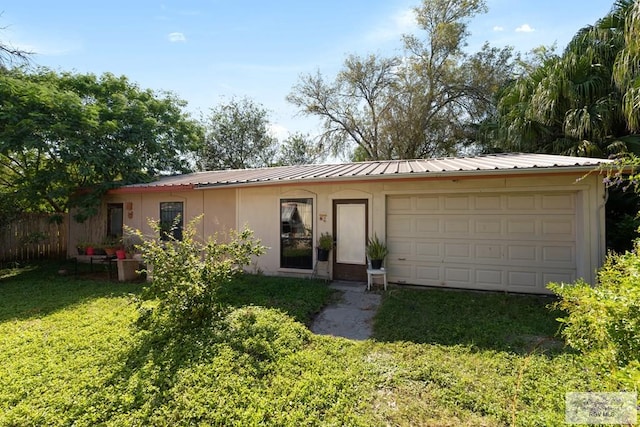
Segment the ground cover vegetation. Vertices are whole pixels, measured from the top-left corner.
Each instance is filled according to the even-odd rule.
[[[216,307],[223,307],[219,315],[189,327],[141,328],[140,305],[143,283],[125,284],[107,281],[106,271],[86,277],[82,265],[77,275],[59,275],[59,264],[2,270],[0,285],[0,425],[173,425],[177,424],[266,425],[558,425],[563,423],[565,391],[611,389],[611,383],[588,368],[581,355],[565,348],[557,333],[556,313],[548,312],[549,298],[470,292],[454,292],[407,289],[387,291],[375,325],[375,340],[360,342],[311,334],[304,324],[333,296],[324,282],[245,275],[218,288]]]

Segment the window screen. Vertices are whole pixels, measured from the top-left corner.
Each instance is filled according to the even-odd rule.
[[[108,203],[107,206],[107,237],[112,238],[118,238],[122,237],[123,233],[123,203]]]
[[[182,240],[183,220],[183,202],[160,202],[160,218],[161,240],[170,240],[172,238],[176,240]]]

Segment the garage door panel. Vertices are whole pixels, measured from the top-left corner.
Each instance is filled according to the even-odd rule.
[[[470,232],[470,228],[469,224],[470,222],[468,218],[452,218],[443,218],[444,226],[444,233],[451,233],[455,234],[458,233],[462,233],[466,235]]]
[[[490,196],[475,196],[475,206],[474,206],[476,210],[485,211],[489,210],[493,211],[502,209],[502,203],[504,199],[501,195],[492,195]]]
[[[444,209],[448,211],[453,210],[458,210],[469,211],[470,207],[471,199],[467,195],[463,196],[444,196]]]
[[[573,238],[575,235],[575,221],[571,218],[567,218],[563,219],[544,219],[542,222],[542,234],[545,236],[552,236],[555,238],[559,238],[561,237],[569,239]]]
[[[562,193],[536,194],[500,194],[436,195],[390,196],[386,211],[391,214],[402,213],[435,214],[450,211],[457,211],[461,212],[468,211],[503,214],[507,213],[526,214],[535,211],[551,213],[565,213],[571,215],[576,211],[576,199],[572,193]]]
[[[420,212],[436,212],[440,210],[440,202],[441,196],[416,196],[415,211]]]
[[[570,213],[575,211],[575,197],[567,197],[563,194],[559,195],[541,195],[542,205],[542,209],[545,211],[557,211]]]
[[[519,271],[508,271],[508,286],[525,287],[535,289],[537,286],[538,281],[537,278],[537,271]]]
[[[464,286],[468,285],[471,281],[472,272],[470,268],[458,267],[445,267],[444,272],[444,282],[452,286]]]
[[[405,258],[409,257],[413,257],[415,250],[415,242],[407,240],[393,239],[388,239],[387,244],[390,252],[394,254],[393,257],[401,257]]]
[[[404,283],[413,283],[410,281],[417,276],[415,271],[419,268],[415,264],[389,261],[391,262],[385,262],[385,267],[388,271],[389,276],[395,277],[397,282]]]
[[[502,258],[502,245],[490,243],[477,243],[475,246],[475,258],[479,260],[483,260],[491,262],[495,262],[495,260]]]
[[[533,217],[529,218],[519,218],[507,218],[506,222],[507,224],[507,233],[513,237],[517,236],[523,238],[536,237],[536,218]]]
[[[426,281],[430,282],[434,285],[439,285],[442,281],[442,275],[441,268],[437,266],[428,267],[424,266],[416,269],[417,274],[417,278],[422,281]]]
[[[539,260],[539,258],[537,255],[537,251],[535,246],[530,246],[512,245],[508,247],[508,259],[512,261],[526,261],[535,262]]]
[[[414,216],[408,215],[395,215],[389,217],[387,223],[387,232],[389,236],[410,237],[414,235],[413,231],[414,229]]]
[[[499,286],[504,286],[503,281],[503,272],[498,269],[486,269],[478,268],[475,272],[475,283],[483,285],[490,285],[498,287]]]
[[[576,233],[575,228],[575,217],[568,215],[519,215],[511,217],[501,217],[478,215],[443,214],[435,215],[423,215],[395,214],[388,217],[387,228],[389,236],[420,237],[426,238],[433,237],[442,238],[443,233],[452,238],[462,238],[475,237],[485,239],[492,239],[561,240],[574,242]]]
[[[440,222],[435,218],[429,218],[431,217],[424,218],[420,217],[412,218],[416,225],[415,228],[417,235],[427,235],[430,233],[439,233],[440,229]]]
[[[543,246],[542,249],[542,261],[549,263],[567,263],[572,265],[576,263],[575,251],[575,247],[571,246]]]
[[[387,219],[387,236],[390,252],[387,262],[390,280],[405,283],[478,289],[497,289],[521,292],[549,292],[545,286],[548,281],[572,281],[576,274],[576,234],[575,193],[515,194],[424,195],[400,196],[389,196]]]
[[[435,239],[388,238],[388,243],[390,251],[389,259],[421,263],[458,263],[484,265],[500,263],[504,265],[529,266],[539,268],[546,266],[574,269],[576,260],[575,247],[563,242],[552,242],[551,246],[548,242],[532,241],[529,245],[517,244],[511,244],[507,241],[492,241],[460,239],[450,239],[445,242]]]
[[[476,234],[487,235],[493,236],[502,234],[502,227],[503,221],[498,218],[475,218],[474,222],[475,226],[474,229]]]
[[[412,211],[412,197],[408,196],[394,196],[393,198],[389,198],[387,202],[387,208],[388,212],[403,211]]]
[[[536,199],[535,195],[509,195],[507,201],[507,210],[512,211],[528,211],[535,210],[536,206]]]
[[[446,258],[463,258],[469,261],[472,249],[470,243],[445,243],[444,246],[445,250],[444,251]]]
[[[432,261],[434,257],[438,262],[442,257],[443,253],[442,248],[442,244],[438,242],[421,242],[417,241],[416,244],[415,258],[419,260]]]

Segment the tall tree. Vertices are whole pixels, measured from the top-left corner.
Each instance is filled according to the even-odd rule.
[[[288,97],[288,101],[300,108],[303,114],[319,116],[323,121],[324,131],[320,139],[321,144],[332,150],[334,154],[348,151],[352,142],[363,151],[368,158],[375,159],[390,157],[390,148],[383,145],[383,117],[389,107],[391,93],[395,90],[397,79],[394,69],[398,64],[398,60],[394,58],[379,58],[374,55],[364,58],[351,55],[345,62],[343,69],[332,83],[327,82],[319,72],[314,75],[303,76]]]
[[[289,135],[279,146],[276,163],[278,165],[299,165],[316,163],[324,158],[325,154],[321,147],[317,146],[309,136],[301,133],[295,133]]]
[[[197,165],[202,170],[239,169],[268,166],[274,163],[277,149],[277,141],[271,134],[269,129],[268,112],[265,108],[248,98],[237,99],[233,98],[230,102],[218,106],[212,109],[210,115],[204,120],[205,136],[204,145],[198,154]]]
[[[485,45],[481,51],[471,56],[463,51],[468,36],[467,21],[487,8],[482,0],[424,0],[421,6],[415,9],[417,21],[424,34],[424,39],[411,35],[405,36],[406,55],[401,58],[381,58],[374,55],[364,57],[350,56],[333,82],[329,82],[320,74],[303,76],[287,98],[304,114],[319,117],[323,122],[324,132],[319,142],[336,152],[345,152],[358,159],[418,158],[456,153],[464,144],[474,142],[475,125],[493,110],[493,94],[511,75],[511,48],[497,49]]]
[[[640,133],[640,16],[640,1],[627,0],[617,2],[618,8],[614,9],[613,20],[618,23],[617,27],[623,27],[624,46],[618,54],[614,63],[613,74],[615,84],[622,93],[622,110],[630,131]]]
[[[29,56],[31,52],[18,48],[12,45],[8,42],[0,40],[0,70],[5,69],[9,66],[16,63],[21,64],[28,62]],[[0,33],[7,28],[5,27],[0,27]],[[0,16],[2,16],[1,12]]]
[[[142,90],[126,78],[105,74],[101,76],[66,73],[59,74],[45,69],[30,72],[14,69],[0,75],[0,167],[4,173],[0,176],[0,185],[4,194],[11,194],[11,201],[24,209],[62,213],[74,206],[80,207],[79,220],[94,212],[101,194],[109,188],[126,183],[140,182],[157,174],[189,170],[185,155],[201,141],[199,127],[183,110],[184,102],[169,94],[158,94],[148,90]]]
[[[502,150],[553,153],[598,157],[638,149],[640,141],[636,133],[640,104],[634,98],[638,81],[638,67],[637,34],[633,28],[633,12],[638,10],[638,1],[626,0],[617,2],[610,13],[594,25],[585,27],[576,34],[561,55],[547,56],[539,66],[510,84],[504,91],[499,102],[499,114],[494,131],[489,135],[496,147]]]

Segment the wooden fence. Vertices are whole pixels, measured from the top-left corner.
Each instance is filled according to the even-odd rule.
[[[54,222],[49,214],[23,214],[18,220],[7,224],[0,224],[0,261],[6,262],[15,261],[23,261],[39,259],[56,259],[65,258],[67,253],[67,233],[69,221],[67,214],[61,223]]]

